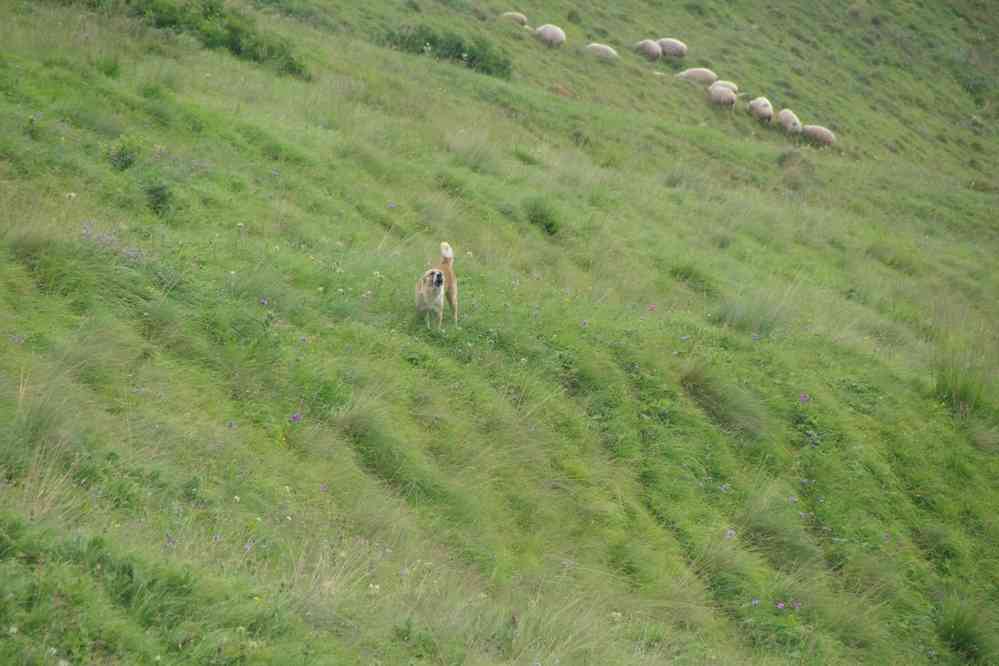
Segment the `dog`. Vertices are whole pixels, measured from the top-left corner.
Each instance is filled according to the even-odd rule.
[[[438,321],[438,327],[442,329],[445,289],[445,278],[443,272],[435,268],[426,271],[416,284],[415,295],[416,308],[418,313],[425,314],[427,327],[430,328],[430,315],[434,312]]]
[[[436,314],[439,328],[443,328],[444,301],[446,297],[452,311],[454,322],[458,321],[457,281],[453,268],[454,257],[452,247],[446,242],[442,242],[440,247],[441,251],[441,261],[439,265],[426,271],[417,283],[415,291],[415,301],[417,312],[425,315],[428,328],[430,328],[430,313]]]

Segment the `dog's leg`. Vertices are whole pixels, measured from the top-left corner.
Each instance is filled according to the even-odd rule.
[[[441,306],[438,311],[438,326],[439,330],[443,330],[443,318],[444,308],[442,303]]]

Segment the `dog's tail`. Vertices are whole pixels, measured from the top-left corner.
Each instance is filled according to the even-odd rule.
[[[453,251],[449,243],[445,242],[441,242],[440,247],[441,253],[442,263],[453,263],[454,256]]]

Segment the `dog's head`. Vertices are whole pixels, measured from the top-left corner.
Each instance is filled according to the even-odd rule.
[[[444,286],[444,275],[442,271],[434,269],[431,269],[426,272],[424,276],[424,282],[428,288],[438,289]]]

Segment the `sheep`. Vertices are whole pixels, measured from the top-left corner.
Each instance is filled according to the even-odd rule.
[[[715,87],[715,86],[727,88],[731,90],[736,93],[738,93],[739,89],[738,85],[730,81],[722,80],[718,80],[711,84],[711,87]]]
[[[634,49],[641,55],[651,61],[658,60],[662,55],[662,50],[660,46],[656,41],[649,39],[644,39],[635,44]]]
[[[773,109],[772,105],[768,99],[764,97],[758,97],[749,102],[749,112],[757,119],[766,123],[771,123],[773,116]]]
[[[526,26],[528,22],[527,17],[523,13],[511,11],[510,12],[506,12],[500,15],[499,19],[511,21],[516,24],[522,26]]]
[[[671,38],[662,38],[657,41],[662,53],[662,57],[682,58],[686,56],[688,49],[686,44],[679,40]]]
[[[830,130],[822,126],[814,125],[804,125],[802,128],[802,135],[807,139],[821,146],[830,146],[834,144],[836,140],[835,134]]]
[[[534,34],[541,42],[550,47],[558,47],[565,43],[566,36],[563,30],[557,26],[550,24],[545,24],[535,29]]]
[[[736,103],[737,97],[736,93],[727,87],[717,86],[710,86],[707,91],[709,102],[715,105],[733,107]]]
[[[585,47],[585,51],[603,60],[614,60],[619,58],[617,51],[608,45],[597,43],[590,43]]]
[[[677,74],[675,77],[704,85],[709,85],[715,82],[718,78],[716,74],[709,69],[703,68],[691,68]]]
[[[777,114],[777,120],[786,133],[793,134],[800,134],[802,131],[802,124],[794,112],[788,108],[784,108]]]

